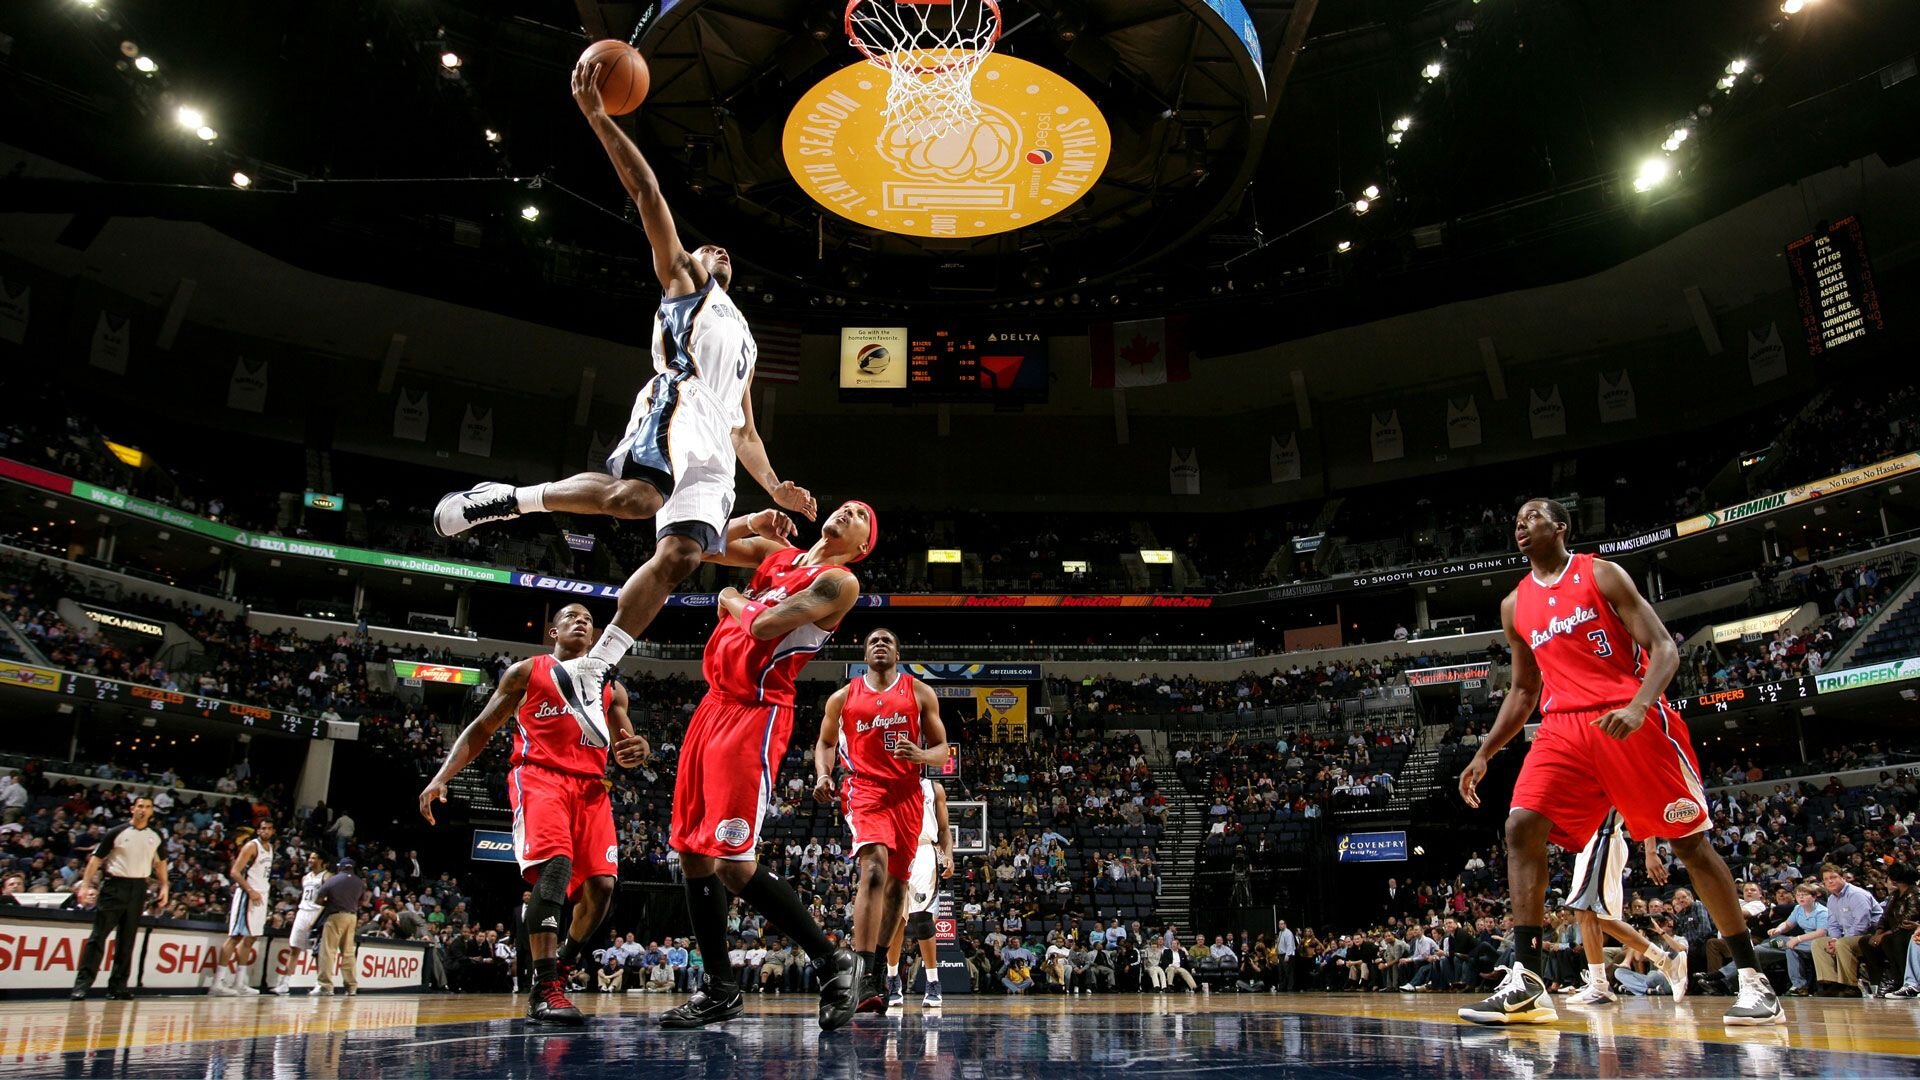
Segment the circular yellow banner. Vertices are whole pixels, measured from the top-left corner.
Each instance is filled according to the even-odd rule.
[[[824,207],[850,221],[886,231],[930,238],[971,238],[1015,230],[1061,212],[1088,192],[1104,171],[1112,147],[1109,126],[1093,102],[1075,86],[1052,71],[1017,58],[995,54],[986,59],[972,81],[979,117],[940,135],[925,137],[883,114],[889,73],[864,62],[831,74],[806,93],[790,114],[783,136],[783,156],[799,186]]]

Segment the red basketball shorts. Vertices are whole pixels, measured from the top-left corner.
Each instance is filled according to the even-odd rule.
[[[924,821],[924,791],[916,780],[911,787],[881,785],[849,777],[843,784],[843,804],[851,836],[851,852],[856,858],[862,848],[876,844],[887,848],[889,877],[908,882]]]
[[[532,765],[519,765],[510,770],[507,787],[512,810],[515,854],[524,878],[531,883],[538,875],[538,868],[552,857],[565,856],[573,862],[568,891],[570,896],[591,876],[618,876],[619,850],[607,785],[601,778],[591,778]]]
[[[787,748],[793,722],[792,707],[734,702],[709,694],[702,700],[690,722],[679,756],[673,800],[670,845],[683,854],[697,854],[738,861],[755,859],[763,817],[771,803],[779,763]]]
[[[1687,726],[1663,700],[1654,705],[1640,728],[1622,741],[1601,733],[1591,722],[1605,711],[1548,714],[1538,729],[1515,786],[1511,807],[1540,813],[1552,822],[1551,841],[1570,851],[1579,851],[1591,838],[1610,809],[1618,809],[1633,839],[1685,837],[1710,828],[1707,800]]]

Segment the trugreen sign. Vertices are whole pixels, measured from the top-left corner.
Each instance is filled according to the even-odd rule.
[[[1818,693],[1827,693],[1885,684],[1920,678],[1920,656],[1819,674],[1815,677]]]

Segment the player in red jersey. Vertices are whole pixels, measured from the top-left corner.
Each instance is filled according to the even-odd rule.
[[[849,500],[825,519],[819,540],[804,551],[787,543],[795,525],[776,509],[730,520],[722,553],[708,560],[755,570],[747,593],[725,588],[718,597],[718,622],[703,652],[703,674],[709,687],[683,737],[672,805],[671,846],[681,854],[691,924],[704,956],[717,959],[728,954],[727,918],[732,894],[741,897],[805,950],[823,976],[818,1020],[823,1031],[835,1030],[851,1020],[857,960],[850,951],[834,947],[789,885],[756,863],[761,821],[772,800],[778,765],[791,736],[796,672],[821,648],[858,599],[859,584],[846,566],[870,554],[878,535],[877,519],[868,504]],[[742,1011],[742,996],[729,967],[710,959],[703,986],[685,1003],[662,1015],[662,1027],[693,1028],[734,1018]]]
[[[1463,1018],[1484,1023],[1546,1023],[1558,1019],[1539,970],[1549,840],[1571,851],[1583,846],[1614,808],[1635,838],[1668,838],[1719,929],[1739,970],[1740,991],[1724,1022],[1738,1026],[1784,1023],[1784,1014],[1757,962],[1731,873],[1710,843],[1707,802],[1687,727],[1661,695],[1679,665],[1673,639],[1626,572],[1611,562],[1566,550],[1569,517],[1557,501],[1536,499],[1523,504],[1516,518],[1516,543],[1532,568],[1501,605],[1503,627],[1512,651],[1512,687],[1488,736],[1458,781],[1463,800],[1475,807],[1489,758],[1520,732],[1538,704],[1543,719],[1516,783],[1506,827],[1516,960],[1491,997],[1459,1011]]]
[[[608,750],[591,742],[568,707],[556,680],[567,678],[558,665],[585,652],[594,642],[594,617],[584,606],[576,603],[560,608],[546,629],[554,651],[510,665],[483,710],[459,735],[439,770],[419,796],[418,809],[430,825],[435,823],[431,804],[446,801],[448,781],[479,755],[510,715],[517,721],[508,780],[516,859],[533,892],[526,914],[535,981],[527,1015],[532,1020],[574,1025],[585,1023],[582,1014],[565,996],[557,965],[574,962],[583,943],[589,942],[608,912],[618,873],[618,842],[605,778]],[[615,679],[604,690],[614,761],[625,769],[644,763],[650,751],[646,740],[633,732],[627,713],[627,690]],[[560,941],[561,914],[569,898],[575,900],[568,941]]]
[[[899,922],[926,812],[922,767],[944,764],[949,754],[935,692],[919,680],[898,670],[898,641],[891,629],[877,628],[868,633],[864,650],[868,671],[828,698],[814,752],[817,801],[832,802],[835,754],[847,770],[842,803],[852,837],[851,851],[860,866],[853,916],[854,949],[862,965],[857,1011],[883,1011],[886,991],[881,978],[889,969],[883,958]]]

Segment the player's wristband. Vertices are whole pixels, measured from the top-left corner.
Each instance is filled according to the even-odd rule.
[[[768,605],[749,600],[743,603],[738,615],[742,623],[750,629],[755,619],[768,609]]]

